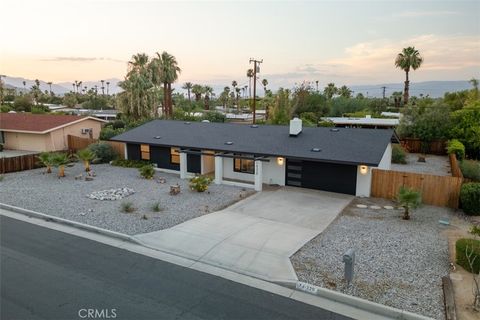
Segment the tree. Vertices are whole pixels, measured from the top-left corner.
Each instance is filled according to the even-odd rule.
[[[78,102],[78,101],[75,95],[70,93],[68,93],[64,95],[62,103],[66,106],[72,108],[76,106]]]
[[[156,57],[153,61],[153,69],[155,70],[154,74],[153,83],[163,83],[164,93],[164,109],[166,117],[171,117],[173,113],[172,93],[171,84],[178,80],[178,77],[181,70],[178,65],[176,58],[172,55],[165,51],[161,53],[163,54],[156,53]]]
[[[78,151],[76,155],[76,157],[82,161],[83,161],[85,167],[85,171],[88,172],[90,171],[90,162],[95,159],[96,156],[95,155],[91,150],[87,148],[88,149],[83,149]]]
[[[204,92],[204,87],[198,84],[194,84],[192,87],[191,91],[194,95],[195,97],[195,101],[197,102],[201,100],[201,97]]]
[[[209,110],[209,105],[210,97],[213,93],[213,88],[209,86],[206,86],[203,88],[204,94],[205,92],[204,101],[205,110]]]
[[[268,122],[271,124],[279,124],[283,125],[288,124],[291,117],[292,110],[292,106],[290,98],[290,91],[287,89],[280,88],[276,95],[274,104],[271,111],[269,111],[269,118]]]
[[[254,70],[252,69],[248,69],[247,72],[247,76],[249,79],[249,98],[251,98],[251,87],[252,87],[251,85],[252,79],[254,75]],[[232,84],[233,86],[233,83]]]
[[[334,97],[333,96],[337,94],[338,90],[335,85],[334,83],[329,83],[324,89],[324,94],[328,100],[330,100]]]
[[[39,160],[41,164],[45,166],[47,169],[46,173],[51,173],[52,171],[51,169],[54,163],[53,162],[53,158],[51,153],[47,152],[42,152],[38,157]]]
[[[107,88],[107,95],[109,95],[109,88],[110,82],[108,81],[106,82]]]
[[[238,83],[236,82],[238,81],[233,80],[232,83],[233,91],[232,91],[234,94],[235,95]],[[238,93],[236,97],[235,101],[236,99],[236,104],[238,108]]]
[[[402,50],[397,56],[395,60],[395,66],[405,71],[406,77],[404,89],[404,104],[408,104],[409,96],[409,73],[411,69],[414,70],[418,69],[424,61],[420,54],[418,50],[413,47],[407,47]]]
[[[404,186],[402,186],[399,191],[398,198],[398,200],[401,206],[405,209],[404,214],[402,218],[405,220],[409,220],[410,218],[410,210],[413,209],[417,208],[421,203],[421,196],[420,192],[417,191]]]
[[[463,108],[452,113],[451,118],[452,127],[450,131],[450,137],[457,139],[465,145],[466,153],[470,158],[480,159],[480,101],[478,100],[475,102],[470,103]]]
[[[52,160],[53,166],[58,167],[58,177],[65,177],[65,165],[69,163],[69,161],[68,157],[66,153],[58,152],[60,153],[56,153],[52,154]]]
[[[52,95],[52,82],[47,82],[47,83],[49,86],[49,94]]]
[[[187,90],[188,98],[189,102],[191,102],[191,92],[193,85],[191,82],[186,82],[182,87],[182,89]]]
[[[267,89],[268,81],[267,79],[263,79],[262,82],[262,83],[264,90],[264,94],[266,97],[267,93]]]
[[[344,85],[338,89],[337,93],[342,97],[347,98],[351,98],[352,94],[352,90],[347,87],[347,86]]]

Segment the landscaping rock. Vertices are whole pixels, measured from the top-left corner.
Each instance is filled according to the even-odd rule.
[[[372,205],[371,207],[370,205],[370,209],[377,210],[381,209],[381,207],[376,205]]]
[[[382,207],[385,209],[388,210],[392,210],[395,208],[392,206],[387,205]]]
[[[83,176],[82,174],[75,176],[75,180],[81,180]]]
[[[132,189],[125,187],[124,188],[112,189],[95,192],[94,192],[87,196],[87,197],[91,199],[104,201],[105,200],[111,200],[113,201],[122,199],[136,192]],[[93,178],[87,176],[85,179],[89,178],[93,180]]]
[[[93,177],[89,176],[85,176],[85,181],[92,181],[95,179]]]
[[[364,209],[369,207],[366,205],[361,204],[357,204],[356,206],[357,208],[361,208]]]

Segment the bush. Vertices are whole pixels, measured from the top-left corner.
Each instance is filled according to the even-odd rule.
[[[138,168],[138,169],[146,165],[148,165],[151,163],[150,162],[143,160],[135,160],[121,159],[117,159],[112,161],[111,165],[116,166],[130,168]]]
[[[4,144],[2,143],[0,143],[0,151],[3,151],[4,147]]]
[[[199,192],[203,192],[207,190],[208,189],[208,185],[212,182],[212,179],[206,176],[205,176],[199,175],[201,176],[195,176],[194,178],[190,179],[190,189]]]
[[[155,172],[154,168],[152,164],[147,164],[149,165],[145,165],[140,168],[139,169],[140,174],[143,178],[148,179],[152,179],[155,173]]]
[[[100,140],[108,140],[115,136],[120,134],[124,132],[126,130],[123,128],[117,128],[115,129],[110,126],[108,127],[104,127],[100,132],[100,137],[99,135]]]
[[[21,111],[30,112],[33,105],[32,98],[28,95],[22,95],[24,96],[19,96],[15,98],[15,100],[13,104],[15,112],[16,111]]]
[[[456,139],[453,139],[448,141],[446,149],[448,154],[452,154],[452,153],[456,155],[457,159],[462,160],[465,156],[465,147],[460,141]]]
[[[118,129],[125,128],[125,124],[124,121],[120,120],[115,120],[112,124],[112,128],[114,129]]]
[[[0,112],[5,113],[7,113],[12,110],[12,107],[8,105],[1,105],[0,108]]]
[[[95,163],[107,163],[117,158],[117,154],[113,148],[112,146],[107,143],[101,142],[93,144],[92,144],[87,148],[94,153],[96,157],[94,161],[91,162]]]
[[[480,183],[467,183],[462,185],[460,195],[460,200],[462,207],[463,211],[468,215],[480,215]]]
[[[392,163],[402,164],[406,164],[406,153],[401,145],[395,144],[392,147]]]
[[[471,160],[462,160],[459,165],[463,175],[465,178],[470,179],[477,182],[480,182],[480,163],[479,161]]]
[[[467,239],[463,238],[456,241],[456,263],[463,267],[466,270],[478,274],[480,270],[480,240],[471,239]],[[470,258],[471,262],[474,258],[475,260],[473,263],[473,270],[470,266],[467,257],[467,247],[469,252],[473,249],[472,257]]]
[[[227,117],[223,114],[219,112],[213,111],[209,111],[204,113],[202,119],[204,120],[208,120],[211,122],[225,122],[226,118]]]
[[[124,213],[131,213],[137,210],[136,209],[135,207],[134,207],[132,202],[128,202],[128,201],[126,202],[122,202],[120,210]]]
[[[421,203],[422,199],[421,194],[419,191],[403,186],[402,186],[399,191],[398,196],[398,201],[403,208],[405,209],[403,217],[404,220],[409,220],[410,218],[410,210],[413,209],[417,208]]]
[[[157,202],[153,204],[151,208],[153,212],[159,212],[163,210],[163,208],[161,207],[159,202]]]

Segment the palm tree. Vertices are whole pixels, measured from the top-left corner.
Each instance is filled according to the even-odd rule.
[[[402,186],[399,191],[398,198],[398,200],[401,206],[405,209],[403,217],[404,220],[409,220],[410,218],[410,209],[414,209],[418,207],[421,203],[421,194],[417,191],[404,186]]]
[[[324,89],[324,93],[327,99],[332,99],[332,98],[336,93],[337,95],[338,90],[335,85],[334,83],[329,83]]]
[[[338,89],[337,93],[341,96],[345,98],[351,98],[352,94],[352,90],[347,87],[347,86],[344,85]]]
[[[74,93],[75,93],[76,83],[72,83],[73,90],[71,91]]]
[[[204,92],[204,87],[198,84],[194,84],[192,87],[191,91],[194,95],[195,96],[195,100],[196,102],[200,101],[201,97],[201,96]]]
[[[181,70],[178,66],[178,62],[174,56],[165,51],[161,53],[163,54],[156,53],[157,57],[155,59],[154,68],[155,70],[154,75],[155,83],[159,82],[163,83],[164,93],[164,103],[165,113],[167,117],[171,117],[173,112],[172,95],[171,84],[178,80],[178,77]]]
[[[104,91],[105,87],[104,86],[105,80],[100,80],[100,81],[102,85],[101,87],[102,91],[102,95],[106,94],[105,93]]]
[[[203,89],[204,93],[205,93],[204,102],[205,106],[205,110],[209,110],[209,105],[210,95],[214,94],[213,93],[213,88],[209,86],[205,86]]]
[[[51,96],[52,94],[52,90],[51,85],[52,87],[52,82],[47,82],[47,83],[49,86],[49,92]]]
[[[251,81],[254,75],[254,73],[253,69],[248,69],[247,72],[247,76],[249,79],[249,98],[251,98]]]
[[[25,93],[26,91],[26,81],[22,81],[24,89]]]
[[[109,94],[109,88],[110,82],[108,81],[106,82],[107,88],[107,97]]]
[[[85,171],[88,172],[90,171],[90,162],[95,159],[96,155],[90,149],[86,148],[86,149],[79,150],[76,155],[76,157],[82,161],[83,161],[85,167]]]
[[[264,94],[266,97],[267,91],[268,80],[267,79],[263,79],[262,82],[262,84],[264,88]]]
[[[409,94],[409,73],[411,69],[415,70],[420,67],[424,60],[420,55],[419,51],[412,47],[407,47],[402,50],[402,52],[398,54],[395,60],[395,66],[405,71],[406,75],[405,85],[404,90],[404,104],[408,104]]]
[[[47,152],[42,152],[38,157],[39,160],[41,164],[43,164],[47,169],[46,173],[51,173],[52,171],[51,169],[54,163],[53,162],[53,158],[51,153]]]
[[[69,160],[67,155],[68,154],[59,152],[60,153],[56,153],[52,154],[52,158],[53,166],[58,167],[59,169],[58,173],[58,177],[65,177],[65,165],[69,163]]]
[[[191,82],[186,82],[182,87],[182,89],[187,90],[187,91],[189,102],[191,102],[191,92],[193,85]]]
[[[83,81],[79,81],[77,84],[77,93],[79,93],[79,87],[80,89],[83,83]]]

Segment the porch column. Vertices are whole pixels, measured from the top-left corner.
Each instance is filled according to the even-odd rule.
[[[215,184],[222,184],[223,176],[223,158],[219,156],[215,156]]]
[[[255,163],[255,170],[254,183],[254,187],[256,191],[262,191],[262,183],[263,179],[262,168],[262,162],[258,160],[256,160]]]
[[[127,143],[124,143],[124,159],[128,160],[128,156]]]
[[[183,152],[181,152],[179,153],[180,157],[180,177],[181,179],[185,179],[187,174],[187,154]]]

